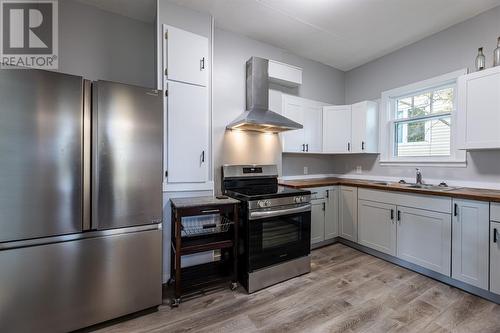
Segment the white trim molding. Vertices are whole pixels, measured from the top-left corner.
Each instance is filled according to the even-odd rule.
[[[380,107],[380,134],[379,138],[380,156],[380,165],[407,166],[418,166],[423,165],[441,167],[445,166],[454,167],[466,167],[466,152],[458,149],[459,144],[457,120],[461,111],[458,107],[459,96],[461,92],[457,83],[459,77],[468,73],[467,69],[462,69],[456,71],[387,91],[382,92]],[[394,143],[395,131],[393,127],[395,100],[402,96],[409,95],[447,85],[451,85],[455,88],[454,105],[454,109],[451,115],[451,156],[420,157],[398,157],[394,156]]]

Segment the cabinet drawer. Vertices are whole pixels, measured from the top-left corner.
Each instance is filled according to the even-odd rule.
[[[417,208],[451,214],[451,198],[438,196],[415,194],[400,193],[389,191],[385,191],[366,189],[360,188],[358,194],[359,199],[396,205]]]
[[[500,222],[500,203],[491,203],[490,206],[490,220],[498,222]]]
[[[307,188],[303,190],[307,190],[311,192],[311,200],[318,200],[325,199],[327,196],[327,190],[333,188],[325,187],[318,187],[314,188]]]

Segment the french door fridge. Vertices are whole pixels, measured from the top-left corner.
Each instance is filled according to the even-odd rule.
[[[162,95],[155,90],[104,81],[90,82],[81,77],[39,70],[23,69],[0,69],[0,332],[63,332],[77,329],[161,304],[162,206]]]

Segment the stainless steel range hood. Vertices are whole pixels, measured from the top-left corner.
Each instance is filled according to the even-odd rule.
[[[257,57],[251,57],[246,64],[246,111],[238,117],[225,128],[230,129],[234,129],[265,132],[274,132],[274,133],[303,128],[302,125],[268,109],[269,87],[268,70],[269,60]]]

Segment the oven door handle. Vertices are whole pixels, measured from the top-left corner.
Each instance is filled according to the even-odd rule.
[[[297,207],[284,209],[267,211],[258,211],[250,212],[249,216],[249,220],[254,220],[272,217],[291,214],[304,212],[311,211],[311,204],[306,204],[308,205],[304,205]]]

